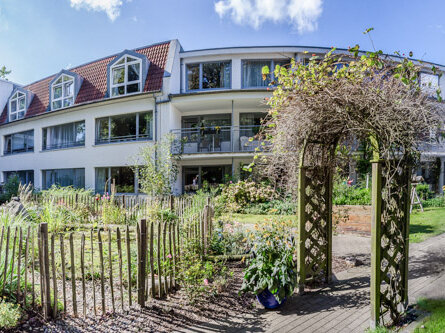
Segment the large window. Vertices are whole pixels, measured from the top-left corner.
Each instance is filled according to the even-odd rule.
[[[187,90],[213,89],[222,88],[231,88],[231,61],[223,61],[221,62],[211,62],[187,65]]]
[[[51,85],[52,98],[51,99],[52,103],[51,107],[53,111],[61,108],[72,106],[74,103],[74,78],[70,76],[63,74]]]
[[[96,120],[96,143],[99,144],[127,141],[146,140],[152,140],[153,136],[153,116],[151,111],[147,112],[120,115],[102,118]]]
[[[17,171],[8,171],[4,172],[4,180],[6,181],[10,178],[16,176],[18,177],[21,184],[26,185],[30,183],[34,184],[34,171],[32,170],[21,170]]]
[[[137,188],[136,183],[137,182],[134,171],[129,167],[107,167],[103,168],[96,168],[96,192],[101,193],[107,192],[111,192],[111,185],[115,184],[117,193],[135,193],[135,189]]]
[[[135,93],[141,92],[142,83],[141,76],[141,60],[137,58],[129,56],[124,56],[111,67],[110,75],[111,89],[111,97]]]
[[[42,188],[47,189],[53,185],[66,186],[72,186],[76,188],[85,188],[85,168],[77,168],[75,169],[60,169],[44,170],[42,171],[43,181]]]
[[[85,121],[81,121],[79,122],[71,123],[45,128],[43,130],[43,150],[59,149],[80,146],[84,146],[85,142]]]
[[[222,166],[185,166],[182,168],[183,180],[184,192],[188,193],[193,192],[203,187],[207,189],[210,188],[216,188],[220,184],[226,183],[232,176],[232,165],[224,165]]]
[[[9,121],[13,121],[16,120],[21,119],[25,116],[26,110],[26,97],[25,93],[18,91],[11,97],[11,98],[9,102]]]
[[[5,138],[4,155],[34,151],[34,130],[27,131],[4,136]]]
[[[289,64],[290,61],[286,59],[287,60],[243,60],[242,65],[242,87],[244,88],[267,87],[271,82],[274,78],[273,72],[277,64],[278,65],[283,66]],[[268,66],[272,74],[268,76],[263,81],[262,70],[263,66]]]

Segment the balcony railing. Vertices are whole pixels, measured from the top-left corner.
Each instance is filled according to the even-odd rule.
[[[212,127],[204,127],[177,129],[171,131],[174,137],[173,149],[173,153],[178,154],[191,154],[210,153],[233,152],[255,152],[257,147],[262,150],[269,145],[267,142],[261,140],[257,135],[261,126],[214,126]]]
[[[42,148],[43,151],[53,150],[70,148],[79,147],[85,146],[85,142],[84,140],[82,141],[77,141],[63,142],[48,144],[44,144]]]

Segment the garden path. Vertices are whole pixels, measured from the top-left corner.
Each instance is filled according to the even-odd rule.
[[[313,333],[318,332],[364,332],[369,326],[370,316],[369,297],[370,269],[365,261],[365,265],[355,267],[343,272],[336,274],[336,282],[324,288],[310,290],[306,294],[294,297],[290,300],[278,311],[266,311],[261,309],[231,318],[225,322],[217,321],[208,321],[181,331],[182,332],[303,332]],[[410,245],[410,261],[409,288],[410,302],[414,303],[420,297],[426,297],[445,298],[445,233],[422,242]],[[363,254],[366,244],[357,245],[351,239],[336,239],[347,246],[337,248],[337,254],[359,254]],[[346,250],[348,246],[354,250],[350,253]]]

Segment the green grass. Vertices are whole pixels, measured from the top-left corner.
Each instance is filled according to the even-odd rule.
[[[414,243],[418,243],[423,241],[429,238],[440,234],[445,232],[445,208],[441,207],[442,208],[425,208],[423,213],[419,211],[416,211],[411,214],[410,227],[410,242]]]
[[[411,214],[410,225],[410,242],[415,243],[421,242],[429,238],[445,232],[445,207],[437,208],[430,207],[423,210],[425,212],[415,211]],[[296,215],[291,215],[287,216],[267,215],[239,214],[231,214],[230,218],[243,224],[256,224],[271,223],[280,219],[295,219],[296,223]]]
[[[445,332],[445,300],[440,300],[422,299],[418,301],[418,306],[424,311],[426,311],[431,314],[421,322],[415,330],[414,333],[430,333]]]

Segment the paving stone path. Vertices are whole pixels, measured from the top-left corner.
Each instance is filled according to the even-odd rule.
[[[369,297],[370,267],[366,265],[353,268],[347,271],[336,274],[337,281],[325,288],[310,291],[303,295],[293,297],[279,311],[267,311],[260,309],[251,314],[241,314],[228,320],[223,323],[210,321],[188,329],[181,332],[295,332],[322,333],[333,332],[364,332],[369,326],[370,316]],[[411,244],[410,249],[410,262],[409,287],[410,303],[414,303],[420,297],[445,298],[445,233],[417,244]],[[370,256],[362,253],[355,253],[360,256]],[[366,244],[360,249],[367,248]],[[340,248],[341,253],[345,248]]]

